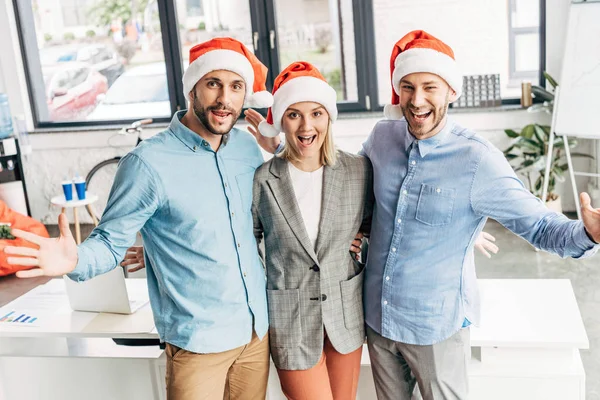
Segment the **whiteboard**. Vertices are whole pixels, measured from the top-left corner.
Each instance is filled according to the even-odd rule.
[[[560,89],[555,109],[557,113],[555,131],[558,135],[565,135],[600,139],[600,2],[571,3],[561,78],[559,81]]]

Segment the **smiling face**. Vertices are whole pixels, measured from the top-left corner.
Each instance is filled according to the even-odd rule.
[[[239,74],[224,70],[217,70],[206,74],[200,79],[194,88],[191,93],[194,113],[205,128],[214,135],[223,135],[229,133],[233,127],[241,113],[246,95],[246,87],[245,82]]]
[[[400,105],[409,127],[409,132],[418,139],[425,139],[433,136],[441,131],[445,125],[448,107],[449,103],[456,99],[456,94],[444,80],[437,75],[429,73],[413,73],[402,78],[399,83],[399,91]]]
[[[327,136],[329,128],[329,115],[326,110],[321,104],[313,102],[302,102],[293,104],[287,108],[282,118],[281,124],[282,130],[286,136],[286,144],[292,147],[300,159],[316,158],[320,160],[323,144]]]

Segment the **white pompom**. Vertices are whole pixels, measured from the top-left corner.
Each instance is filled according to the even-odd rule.
[[[267,137],[275,137],[279,135],[279,132],[270,124],[266,121],[261,121],[261,122],[258,127],[259,132],[264,136]]]
[[[259,108],[267,108],[272,106],[273,102],[273,97],[271,93],[267,91],[260,91],[262,92],[257,92],[247,97],[245,104],[246,107]]]
[[[392,120],[398,120],[402,118],[403,117],[403,113],[401,108],[400,105],[396,105],[386,104],[384,107],[384,115],[387,119]]]

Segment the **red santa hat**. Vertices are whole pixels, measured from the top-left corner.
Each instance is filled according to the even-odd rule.
[[[272,93],[274,101],[272,107],[268,110],[267,119],[259,124],[259,130],[263,136],[270,137],[275,137],[281,132],[281,120],[287,108],[293,104],[301,102],[313,102],[321,104],[327,111],[332,122],[337,119],[337,96],[336,92],[327,82],[321,73],[314,66],[307,62],[300,61],[291,64],[279,74],[275,80]]]
[[[246,90],[245,107],[267,108],[274,102],[272,96],[266,89],[265,83],[268,69],[248,50],[244,44],[235,39],[223,37],[225,38],[215,38],[190,48],[189,66],[183,76],[183,86],[185,99],[190,99],[190,93],[198,81],[209,72],[217,70],[225,70],[233,72],[241,76],[246,84]]]
[[[399,82],[403,77],[412,73],[425,72],[435,74],[443,78],[456,93],[454,101],[461,96],[463,79],[456,62],[453,51],[448,45],[428,33],[421,30],[416,30],[407,34],[394,45],[390,61],[391,80],[393,91],[391,104],[385,105],[384,112],[387,119],[399,119],[403,116],[399,102]]]

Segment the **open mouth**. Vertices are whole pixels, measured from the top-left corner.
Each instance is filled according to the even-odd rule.
[[[424,122],[432,113],[432,111],[424,112],[416,112],[410,111],[412,118],[419,122]]]
[[[310,146],[314,141],[316,139],[316,135],[313,135],[309,136],[297,136],[299,140],[301,143],[302,144],[306,146]]]
[[[222,110],[211,110],[212,115],[214,116],[217,121],[222,122],[226,120],[231,114],[230,112]]]

